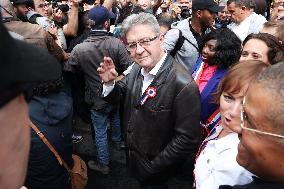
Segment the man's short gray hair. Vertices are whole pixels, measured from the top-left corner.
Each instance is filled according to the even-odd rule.
[[[153,30],[157,37],[158,36],[160,35],[160,28],[158,23],[154,15],[147,13],[140,13],[138,14],[133,14],[129,16],[123,21],[121,31],[122,31],[122,35],[125,36],[131,28],[132,27],[136,25],[140,25],[145,24],[150,26]]]

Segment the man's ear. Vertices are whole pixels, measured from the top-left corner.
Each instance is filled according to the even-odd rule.
[[[203,13],[202,12],[201,10],[197,10],[196,12],[196,16],[199,18],[201,18]]]
[[[110,24],[108,20],[104,22],[103,26],[106,28],[107,28],[111,25]]]
[[[246,11],[247,7],[246,6],[242,6],[241,8],[242,12]]]
[[[160,33],[159,38],[159,39],[162,43],[164,40],[164,34],[162,33]]]

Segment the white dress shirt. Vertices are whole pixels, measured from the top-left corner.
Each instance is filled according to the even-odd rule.
[[[244,41],[244,39],[248,36],[250,24],[251,23],[252,15],[249,16],[242,21],[238,26],[237,23],[233,29],[232,27],[232,31],[242,40],[240,41]]]
[[[197,189],[218,189],[220,185],[234,185],[238,184],[243,185],[252,182],[252,176],[254,175],[242,167],[237,163],[236,158],[238,152],[237,148],[238,148],[239,139],[237,133],[231,133],[226,136],[219,139],[212,140],[208,141],[205,148],[202,151],[196,160],[195,169],[194,171]],[[218,126],[217,131],[223,130],[221,126]]]
[[[143,67],[141,70],[141,74],[143,75],[144,79],[143,78],[142,94],[139,95],[142,95],[150,85],[154,79],[166,58],[167,57],[167,53],[165,53],[163,57],[161,59],[149,73],[147,73]],[[103,84],[103,91],[102,93],[105,98],[114,88],[115,82],[113,85],[109,86]],[[132,66],[131,64],[131,70],[132,68],[133,64]],[[127,72],[130,73],[130,72],[131,71]]]

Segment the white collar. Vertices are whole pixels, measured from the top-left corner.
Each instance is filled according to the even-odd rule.
[[[250,22],[252,18],[253,12],[252,14],[245,18],[239,25],[243,25],[249,23],[250,23]]]
[[[161,67],[167,56],[167,52],[165,52],[165,53],[158,63],[156,64],[154,68],[152,68],[152,69],[148,74],[143,67],[141,70],[141,74],[144,76],[142,77],[145,77],[149,75],[156,76],[158,72]]]

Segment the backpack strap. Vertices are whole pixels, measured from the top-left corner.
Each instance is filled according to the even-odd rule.
[[[174,57],[175,57],[176,54],[178,50],[180,50],[183,45],[185,38],[182,34],[181,30],[177,29],[179,32],[179,36],[177,41],[174,47],[174,48],[170,53],[171,56]]]
[[[174,57],[175,57],[176,53],[180,50],[183,45],[185,40],[188,41],[199,53],[199,51],[198,47],[189,40],[185,38],[182,34],[181,30],[180,30],[176,28],[174,29],[177,29],[179,32],[179,36],[174,48],[170,53],[171,56]]]

